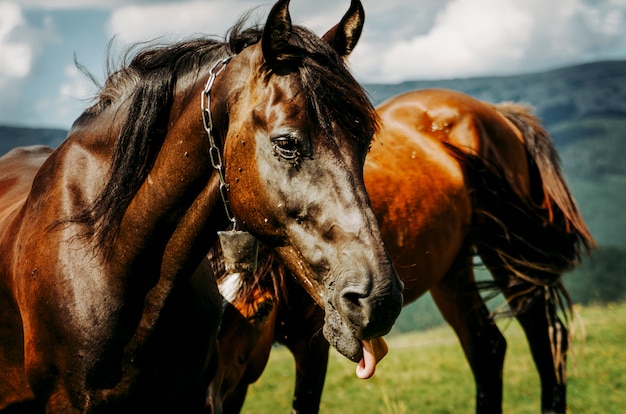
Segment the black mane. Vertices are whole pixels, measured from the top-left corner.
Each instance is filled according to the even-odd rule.
[[[263,32],[259,26],[243,30],[244,18],[232,27],[225,41],[208,38],[198,38],[164,46],[149,47],[127,54],[121,69],[110,71],[106,82],[99,94],[97,103],[87,110],[78,121],[96,116],[126,93],[131,97],[130,109],[115,146],[112,158],[109,180],[91,207],[74,217],[72,221],[85,223],[99,246],[112,246],[124,213],[132,199],[147,177],[152,167],[167,133],[168,122],[178,77],[195,72],[198,77],[202,71],[220,59],[237,54],[247,47],[261,40]],[[341,57],[324,41],[306,29],[295,26],[290,42],[296,52],[289,63],[298,73],[303,90],[307,95],[312,120],[318,124],[326,137],[333,137],[332,129],[339,127],[355,137],[363,148],[363,157],[377,126],[378,118],[365,92],[348,71]],[[271,68],[263,68],[267,73],[271,77]]]

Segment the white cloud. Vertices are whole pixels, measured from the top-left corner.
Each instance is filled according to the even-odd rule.
[[[111,9],[130,4],[153,4],[161,2],[170,2],[173,0],[20,0],[20,5],[26,9],[43,9],[52,10],[75,9]]]
[[[94,96],[97,91],[96,86],[81,72],[73,65],[69,65],[64,68],[64,80],[58,88],[57,95],[39,100],[35,105],[35,112],[45,114],[47,123],[48,122],[53,126],[64,126],[60,124],[57,124],[59,120],[66,122],[73,119],[82,112]]]
[[[388,49],[382,60],[382,71],[386,77],[395,80],[411,78],[442,78],[454,76],[458,74],[470,75],[479,73],[486,67],[496,66],[501,62],[517,62],[521,58],[530,39],[530,32],[534,30],[532,16],[526,11],[519,8],[514,0],[456,0],[451,2],[439,14],[432,29],[427,34],[400,41]]]
[[[116,39],[125,44],[151,40],[156,38],[175,39],[187,37],[196,34],[205,34],[222,36],[243,13],[256,7],[258,3],[252,0],[245,0],[234,3],[228,3],[224,1],[211,2],[197,1],[182,3],[171,3],[142,6],[133,6],[121,7],[114,10],[107,28],[109,36],[116,36]]]
[[[352,59],[353,65],[366,81],[391,82],[412,79],[433,79],[521,73],[611,56],[624,58],[626,54],[626,38],[623,31],[626,15],[626,0],[605,0],[600,8],[597,2],[582,0],[552,0],[549,5],[543,0],[452,0],[439,10],[430,29],[421,33],[386,39],[387,44],[367,38],[358,46]],[[408,27],[412,16],[398,17],[398,27]]]
[[[64,70],[65,79],[59,89],[60,95],[63,99],[78,100],[83,100],[90,99],[96,91],[96,86],[81,72],[73,65],[69,66],[66,66]]]
[[[113,9],[106,33],[111,37],[115,36],[123,44],[152,40],[156,38],[173,39],[185,38],[197,34],[223,36],[234,23],[247,12],[251,12],[250,22],[263,24],[274,1],[239,0],[235,1],[190,1],[173,3],[165,2],[156,2],[146,5],[138,3]],[[339,21],[349,7],[349,1],[320,0],[313,2],[300,0],[291,2],[290,11],[293,23],[303,25],[321,36]],[[370,4],[375,0],[369,0]]]
[[[20,79],[26,77],[29,73],[32,65],[33,53],[31,46],[16,35],[25,24],[21,10],[16,4],[5,2],[0,2],[0,85],[10,81],[15,78]]]

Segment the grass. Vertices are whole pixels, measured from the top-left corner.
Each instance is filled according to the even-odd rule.
[[[327,377],[320,412],[325,413],[367,413],[396,414],[420,412],[435,413],[474,413],[474,382],[460,346],[451,330],[446,326],[427,331],[392,336],[388,340],[390,352],[380,364],[374,377],[366,381],[357,379],[354,373],[355,365],[335,352],[331,352]],[[574,323],[573,353],[568,360],[568,406],[571,413],[620,413],[626,405],[626,360],[623,352],[626,341],[626,303],[578,308],[581,323]],[[539,381],[522,331],[514,321],[505,320],[500,322],[500,327],[508,341],[508,348],[504,371],[504,413],[539,413],[540,403]],[[294,377],[294,364],[290,353],[284,347],[276,347],[273,351],[267,368],[259,381],[251,387],[242,413],[289,413],[290,409]]]

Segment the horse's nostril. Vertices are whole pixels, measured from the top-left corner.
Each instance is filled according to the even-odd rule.
[[[391,328],[402,307],[402,297],[384,289],[372,290],[371,285],[366,284],[360,285],[350,285],[341,290],[340,301],[340,312],[343,312],[343,316],[352,326],[353,331],[358,338],[373,338],[387,334]]]
[[[361,307],[361,300],[364,296],[363,294],[351,291],[344,291],[344,292],[342,296],[345,302],[349,305],[351,305],[352,308]]]
[[[365,288],[360,286],[350,286],[350,287],[343,289],[341,293],[341,307],[350,321],[361,326],[368,323],[369,319],[367,305],[367,300],[368,294]]]

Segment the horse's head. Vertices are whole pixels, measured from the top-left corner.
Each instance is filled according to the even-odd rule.
[[[224,148],[225,181],[229,187],[228,196],[230,207],[241,226],[277,249],[283,260],[326,312],[325,334],[331,344],[350,359],[357,361],[363,356],[363,344],[388,332],[400,311],[402,285],[384,248],[376,219],[373,215],[363,181],[363,163],[377,125],[377,117],[364,91],[346,69],[343,59],[352,49],[359,37],[363,21],[363,11],[359,2],[355,0],[343,20],[321,39],[305,29],[291,26],[287,0],[281,0],[273,7],[263,31],[243,31],[238,39],[231,34],[231,43],[241,42],[240,49],[216,79],[211,94],[213,117]]]

